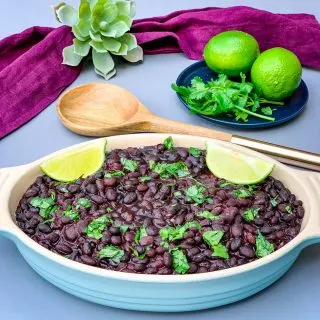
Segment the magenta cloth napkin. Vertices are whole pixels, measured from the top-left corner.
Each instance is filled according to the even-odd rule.
[[[183,52],[191,59],[202,59],[202,52],[205,44],[213,35],[226,30],[235,29],[245,31],[253,35],[258,41],[262,51],[271,47],[278,46],[284,47],[296,53],[304,66],[320,70],[320,25],[312,14],[275,14],[265,11],[243,6],[227,8],[209,8],[179,11],[160,17],[135,20],[132,29],[146,54],[151,54]],[[71,43],[73,37],[68,27],[62,27],[55,29],[43,27],[34,27],[15,35],[10,36],[0,41],[0,138],[5,136],[31,119],[57,98],[61,91],[73,82],[80,73],[81,67],[70,67],[61,64],[62,60],[61,52],[63,48]]]
[[[69,27],[62,26],[56,29],[44,27],[34,27],[27,29],[21,33],[10,36],[0,41],[0,139],[27,122],[39,113],[59,96],[62,91],[75,80],[81,71],[81,67],[71,67],[61,64],[62,60],[62,51],[64,47],[71,44],[73,38]]]
[[[177,52],[184,52],[189,58],[197,60],[203,59],[202,56],[203,49],[207,41],[216,34],[228,30],[239,30],[247,32],[254,36],[257,40],[262,51],[272,47],[280,46],[288,49],[292,51],[297,55],[304,66],[317,69],[320,69],[320,24],[313,15],[307,14],[275,14],[270,12],[243,6],[237,6],[226,8],[208,8],[178,11],[162,17],[157,17],[135,20],[133,27],[131,31],[136,35],[138,42],[143,48],[146,54],[172,53]]]

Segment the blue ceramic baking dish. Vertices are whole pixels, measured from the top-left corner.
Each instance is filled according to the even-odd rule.
[[[83,299],[104,305],[126,309],[145,311],[173,312],[198,310],[215,307],[231,303],[245,298],[267,287],[281,277],[292,265],[303,248],[313,243],[320,241],[320,219],[319,208],[320,174],[311,172],[299,171],[285,166],[270,158],[245,148],[226,143],[215,141],[232,149],[267,160],[275,164],[275,168],[272,175],[280,180],[304,202],[305,214],[301,231],[294,239],[282,248],[263,258],[244,265],[224,270],[199,274],[181,275],[157,275],[135,274],[106,270],[81,264],[70,260],[52,252],[39,245],[21,231],[15,223],[14,215],[18,202],[26,189],[41,172],[39,165],[53,154],[29,164],[17,167],[0,169],[0,234],[9,238],[14,241],[18,249],[30,266],[41,276],[63,290]],[[167,135],[159,134],[138,134],[109,137],[107,141],[107,149],[122,148],[133,146],[153,145],[162,142]],[[206,138],[182,135],[172,135],[177,146],[187,147],[191,145],[204,148]],[[64,151],[79,148],[91,141],[62,150]]]

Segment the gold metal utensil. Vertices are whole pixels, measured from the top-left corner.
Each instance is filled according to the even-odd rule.
[[[64,125],[70,130],[82,135],[91,136],[106,136],[130,133],[145,132],[172,133],[189,134],[208,137],[230,142],[239,145],[247,147],[269,155],[284,163],[315,170],[320,172],[320,155],[269,143],[234,135],[227,133],[185,123],[175,121],[159,117],[150,112],[134,95],[124,88],[115,85],[100,83],[92,83],[79,86],[66,91],[58,100],[57,111]]]

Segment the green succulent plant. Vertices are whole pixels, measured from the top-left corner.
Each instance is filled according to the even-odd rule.
[[[74,66],[79,65],[82,59],[89,54],[92,47],[92,58],[96,73],[107,80],[116,74],[115,66],[112,55],[121,56],[129,62],[137,62],[143,60],[143,52],[141,47],[137,45],[136,39],[134,35],[126,32],[130,30],[135,12],[135,5],[134,1],[126,0],[81,0],[78,10],[65,3],[61,3],[53,7],[56,18],[59,22],[72,27],[72,31],[74,35],[73,44],[63,49],[63,64]]]

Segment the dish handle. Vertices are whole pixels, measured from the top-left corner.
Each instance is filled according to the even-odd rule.
[[[299,171],[299,176],[305,180],[306,184],[310,186],[308,189],[308,204],[307,202],[308,208],[305,208],[310,211],[309,217],[306,223],[305,231],[306,237],[303,242],[302,247],[305,247],[316,243],[320,243],[320,173],[309,171]]]
[[[8,231],[7,224],[7,220],[9,216],[9,208],[8,208],[10,192],[7,191],[10,189],[9,185],[8,185],[10,173],[12,168],[0,168],[0,235],[6,235]]]

